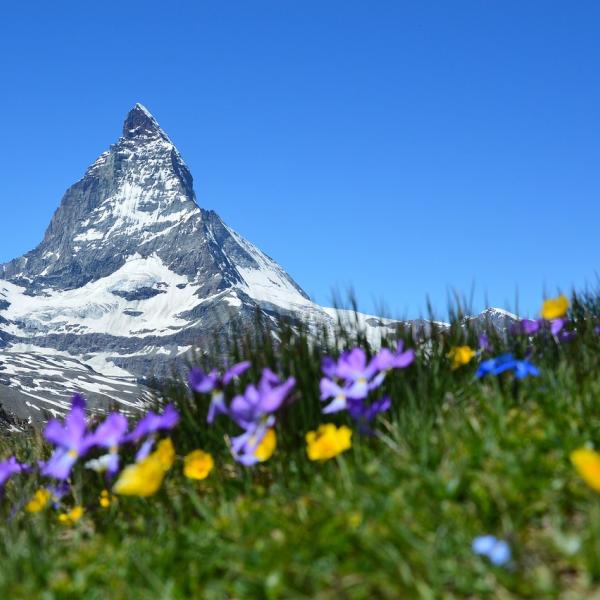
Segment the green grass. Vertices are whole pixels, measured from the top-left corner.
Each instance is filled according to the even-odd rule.
[[[543,375],[516,383],[511,376],[475,380],[476,362],[453,372],[445,355],[454,344],[475,342],[476,334],[454,325],[448,333],[435,332],[431,341],[419,347],[416,364],[387,378],[385,386],[394,399],[393,410],[377,422],[378,437],[353,436],[353,449],[326,463],[311,463],[306,456],[303,434],[323,422],[350,423],[344,415],[321,416],[318,395],[321,356],[335,347],[336,340],[321,339],[321,350],[287,328],[279,332],[281,346],[272,345],[270,335],[236,336],[226,349],[214,347],[214,362],[226,350],[232,358],[251,357],[254,368],[241,380],[240,387],[256,378],[264,365],[298,379],[295,402],[284,411],[278,424],[279,449],[268,462],[249,470],[232,463],[224,437],[237,431],[222,420],[211,430],[205,425],[206,399],[191,396],[180,382],[172,381],[163,395],[176,403],[184,418],[172,437],[180,456],[199,446],[213,454],[217,465],[204,482],[186,481],[176,463],[157,496],[148,499],[122,498],[107,510],[96,505],[102,482],[94,473],[75,470],[74,495],[87,509],[85,517],[72,528],[58,524],[54,510],[32,515],[16,509],[40,485],[35,476],[16,477],[7,484],[0,538],[0,598],[84,598],[88,599],[253,598],[356,599],[391,598],[600,598],[600,496],[588,488],[570,465],[569,452],[588,443],[600,447],[600,339],[594,330],[597,304],[591,297],[575,303],[573,314],[578,339],[562,346],[546,335],[533,342],[531,360],[540,367]],[[510,541],[514,561],[509,568],[496,568],[470,551],[473,537],[487,532]],[[15,451],[21,460],[35,460],[49,451],[33,433],[3,439],[3,456]],[[508,349],[522,356],[529,344],[521,335],[505,341],[494,337],[495,354]],[[348,347],[359,341],[346,331],[339,336]]]

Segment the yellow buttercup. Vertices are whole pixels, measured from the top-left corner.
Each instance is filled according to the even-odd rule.
[[[546,300],[543,304],[541,311],[542,318],[546,320],[551,320],[560,318],[566,315],[569,306],[569,302],[566,296],[560,295],[558,297]]]

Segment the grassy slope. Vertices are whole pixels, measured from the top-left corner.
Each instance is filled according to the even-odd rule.
[[[542,370],[542,376],[516,385],[510,376],[480,381],[474,380],[475,363],[453,372],[445,355],[452,345],[466,340],[458,326],[420,350],[416,364],[388,378],[386,385],[394,400],[393,411],[378,421],[379,438],[355,437],[352,451],[322,465],[309,462],[304,452],[303,433],[324,421],[346,422],[344,416],[326,417],[319,415],[318,386],[320,353],[310,348],[302,336],[293,340],[283,331],[284,347],[276,351],[264,337],[252,349],[243,339],[232,352],[252,358],[256,369],[243,382],[251,381],[266,364],[298,379],[296,401],[284,414],[278,427],[279,449],[269,463],[245,471],[231,461],[224,442],[227,424],[208,430],[204,424],[206,401],[191,397],[175,383],[165,392],[185,414],[173,440],[180,455],[198,446],[213,452],[217,466],[208,479],[198,484],[184,479],[176,464],[158,495],[149,499],[123,498],[106,511],[94,506],[102,484],[95,475],[77,470],[74,483],[76,498],[88,507],[86,517],[71,529],[57,524],[55,512],[7,517],[13,507],[31,494],[39,483],[26,477],[13,479],[7,486],[0,542],[0,598],[346,598],[577,598],[600,597],[600,497],[586,487],[569,464],[568,452],[588,442],[600,444],[600,341],[583,307],[576,307],[577,340],[561,347],[548,337],[535,343],[533,360]],[[470,551],[472,537],[489,532],[510,541],[515,560],[510,568],[494,568]],[[34,435],[4,440],[6,454],[15,447],[21,460],[40,457],[41,443]],[[510,349],[522,354],[528,341],[514,337],[508,342]],[[496,354],[506,347],[497,339]]]

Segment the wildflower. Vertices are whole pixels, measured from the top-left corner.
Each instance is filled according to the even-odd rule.
[[[387,348],[382,348],[376,356],[376,364],[379,370],[386,371],[395,368],[405,368],[414,362],[415,356],[414,348],[404,351],[404,342],[400,340],[396,342],[396,349],[394,353]]]
[[[600,493],[600,453],[588,448],[580,448],[570,453],[570,460],[580,475],[589,487]]]
[[[509,370],[513,370],[517,379],[522,379],[528,376],[539,376],[539,369],[528,361],[516,359],[512,354],[503,354],[503,355],[481,362],[476,373],[476,378],[481,378],[488,374],[497,375]]]
[[[85,412],[85,401],[82,395],[75,394],[72,399],[72,406],[70,412],[66,415],[63,426],[56,420],[51,420],[47,425],[44,432],[45,439],[58,446],[48,461],[42,464],[41,473],[59,480],[66,480],[69,476],[72,468],[78,458],[85,455],[94,442],[93,436],[88,433]]]
[[[325,376],[320,381],[321,401],[333,400],[321,411],[326,414],[348,409],[351,402],[355,410],[361,407],[357,401],[363,401],[368,397],[369,393],[379,387],[383,382],[387,373],[392,369],[399,368],[407,368],[415,359],[414,349],[404,350],[403,341],[398,341],[394,352],[387,348],[383,348],[375,357],[368,361],[365,351],[361,348],[355,348],[342,354],[337,362],[329,357],[325,357],[322,362],[322,371]]]
[[[448,354],[448,357],[451,361],[452,365],[452,369],[456,369],[467,364],[475,357],[476,353],[471,347],[464,345],[466,346],[461,346],[453,347]]]
[[[541,326],[541,322],[537,320],[523,319],[519,322],[519,326],[522,332],[528,335],[532,335],[538,332]]]
[[[184,457],[184,475],[190,479],[203,480],[208,476],[214,467],[214,461],[211,455],[201,450],[194,450]]]
[[[52,495],[50,491],[44,488],[39,488],[35,493],[31,500],[25,505],[26,512],[33,513],[39,512],[43,510],[47,506],[51,499]]]
[[[13,456],[1,462],[0,463],[0,490],[13,475],[19,473],[26,469],[25,465],[19,463],[16,458]]]
[[[155,458],[161,465],[165,471],[168,471],[172,466],[175,460],[175,450],[171,438],[165,438],[159,442],[155,451],[153,454]]]
[[[567,312],[569,306],[569,302],[565,295],[561,295],[556,298],[546,300],[543,304],[541,311],[542,318],[546,320],[554,320],[563,317]]]
[[[132,432],[123,438],[123,441],[136,443],[148,435],[148,439],[141,446],[136,455],[136,461],[139,461],[147,456],[151,451],[156,441],[156,435],[159,431],[170,430],[174,428],[179,421],[179,414],[172,404],[168,404],[161,415],[155,413],[151,410],[140,420]]]
[[[229,413],[231,417],[239,426],[245,430],[241,435],[232,438],[232,452],[235,460],[246,466],[252,466],[261,460],[256,453],[268,431],[275,425],[274,413],[282,406],[295,384],[295,378],[289,378],[283,383],[270,369],[265,369],[257,386],[252,384],[247,387],[244,395],[238,395],[231,402]],[[259,454],[264,455],[264,447]]]
[[[116,498],[110,494],[110,492],[106,489],[102,490],[98,499],[99,505],[103,508],[107,508],[111,506],[116,500]]]
[[[65,525],[73,525],[80,520],[84,513],[84,509],[80,506],[77,506],[70,510],[70,511],[59,514],[58,517],[59,522]]]
[[[388,366],[391,360],[385,355],[380,359],[378,354],[368,362],[365,351],[361,348],[355,348],[342,354],[338,361],[336,371],[336,376],[345,381],[347,392],[347,396],[353,398],[365,398],[370,391],[380,386],[384,379],[384,374],[380,372],[380,364]]]
[[[326,406],[322,410],[323,414],[327,414],[341,411],[347,409],[348,403],[348,389],[328,378],[322,378],[320,382],[321,402],[333,398],[333,400]]]
[[[127,420],[121,413],[111,413],[102,424],[99,425],[93,435],[93,444],[97,446],[108,448],[109,452],[98,459],[86,462],[86,467],[90,468],[99,472],[105,472],[111,476],[115,475],[118,471],[119,467],[119,458],[118,449],[120,444],[124,439],[128,426]]]
[[[254,454],[259,462],[265,462],[272,456],[275,451],[277,444],[277,437],[275,432],[273,428],[268,429],[259,445],[255,448]]]
[[[139,461],[126,467],[121,473],[113,488],[113,492],[120,495],[132,495],[144,497],[152,496],[160,489],[166,473],[172,465],[175,457],[174,449],[171,440],[167,438],[159,443],[156,450]]]
[[[387,411],[391,408],[391,397],[385,396],[369,404],[362,400],[356,400],[350,399],[348,402],[348,411],[351,417],[358,423],[360,433],[373,434],[369,424],[374,420],[377,415]]]
[[[238,395],[231,401],[230,413],[233,420],[241,427],[246,429],[265,419],[280,408],[292,389],[295,385],[295,380],[292,376],[283,383],[270,369],[264,369],[261,379],[257,386],[250,384],[243,395]]]
[[[503,566],[510,562],[511,558],[511,552],[510,547],[506,541],[499,539],[492,535],[483,535],[475,538],[472,543],[472,550],[475,554],[487,557],[491,563],[497,566]]]
[[[487,334],[484,333],[479,335],[479,350],[482,352],[490,352],[492,351],[492,347]]]
[[[234,379],[238,377],[246,371],[251,365],[250,361],[245,361],[236,364],[225,371],[221,377],[216,369],[214,369],[208,373],[204,373],[201,369],[197,368],[192,369],[189,375],[188,380],[189,385],[192,390],[199,393],[211,393],[212,395],[207,417],[207,422],[212,423],[217,414],[226,414],[227,410],[223,388]]]
[[[317,431],[311,431],[306,434],[307,451],[308,457],[311,461],[324,461],[332,458],[343,452],[351,447],[351,442],[352,432],[348,427],[344,426],[337,428],[335,424],[329,423],[320,425]]]

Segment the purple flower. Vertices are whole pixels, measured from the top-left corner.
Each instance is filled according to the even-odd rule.
[[[279,409],[295,384],[295,380],[292,376],[283,382],[268,369],[264,369],[261,379],[256,387],[253,383],[247,387],[244,394],[235,396],[231,403],[230,410],[231,418],[242,428],[249,429]]]
[[[322,410],[323,414],[328,414],[341,411],[346,409],[348,405],[348,390],[329,378],[322,378],[320,382],[321,402],[333,397],[333,400],[326,406]]]
[[[372,434],[373,432],[370,427],[370,423],[374,420],[377,415],[388,411],[391,407],[391,397],[385,396],[369,404],[364,400],[358,400],[348,399],[348,411],[350,415],[358,424],[359,430],[363,433]]]
[[[535,334],[539,331],[543,321],[538,320],[522,319],[519,324],[521,331],[526,334],[529,335]]]
[[[485,352],[490,352],[492,351],[492,347],[489,338],[486,334],[481,334],[479,337],[479,347],[480,351]]]
[[[406,368],[415,361],[415,352],[413,348],[403,352],[404,346],[404,342],[400,339],[396,344],[396,350],[394,353],[387,348],[382,348],[375,358],[376,367],[381,371],[386,371],[395,368]]]
[[[227,410],[223,388],[234,379],[244,373],[251,365],[250,361],[245,361],[236,364],[228,369],[220,376],[218,371],[214,369],[208,373],[204,373],[201,369],[197,368],[192,369],[188,377],[188,382],[191,389],[198,393],[212,393],[212,396],[207,417],[207,422],[212,423],[217,414],[226,414]]]
[[[361,348],[355,348],[351,350],[343,353],[338,360],[336,371],[336,376],[341,379],[345,380],[347,387],[347,396],[354,398],[365,398],[369,392],[379,386],[383,382],[384,374],[380,373],[379,358],[379,354],[367,362],[366,352]],[[385,364],[385,357],[382,362]]]
[[[347,399],[365,399],[370,391],[380,386],[384,379],[386,373],[382,372],[379,365],[383,365],[386,369],[391,368],[394,361],[406,361],[410,362],[412,358],[406,357],[400,353],[394,354],[388,349],[367,362],[366,352],[361,348],[354,348],[354,350],[343,352],[336,364],[329,356],[322,363],[322,369],[326,377],[322,378],[320,384],[321,402],[333,397],[334,400],[322,410],[326,414],[347,409]],[[341,384],[336,382],[336,380],[342,380]]]
[[[405,351],[403,341],[397,341],[395,352],[387,348],[383,348],[375,357],[368,361],[365,351],[361,348],[355,348],[342,354],[337,362],[327,356],[322,362],[322,370],[325,376],[320,381],[321,401],[333,400],[321,411],[326,414],[348,409],[352,403],[352,414],[367,414],[369,407],[365,402],[370,392],[379,387],[383,382],[387,373],[393,368],[405,368],[414,362],[415,354],[413,348]]]
[[[558,318],[550,321],[550,330],[552,335],[561,343],[569,342],[573,340],[576,336],[576,332],[565,329],[566,325],[570,322],[565,318]]]
[[[132,432],[124,437],[123,441],[137,443],[144,437],[149,436],[148,438],[140,448],[136,456],[137,461],[141,460],[147,456],[153,448],[155,441],[155,434],[160,431],[173,429],[179,421],[179,414],[172,404],[168,404],[161,415],[150,411],[140,420]]]
[[[481,378],[488,374],[497,375],[510,370],[514,371],[516,379],[522,379],[527,376],[539,376],[540,372],[538,368],[528,361],[516,359],[512,354],[503,354],[503,355],[493,358],[481,362],[479,367],[476,373],[476,377]]]
[[[119,413],[111,413],[98,427],[92,436],[94,445],[109,449],[109,453],[85,465],[97,471],[104,471],[111,476],[117,474],[119,467],[119,455],[118,450],[119,446],[124,440],[128,427],[128,423],[126,417]]]
[[[55,451],[47,462],[41,464],[41,474],[60,480],[68,479],[72,468],[78,458],[85,455],[94,442],[93,436],[87,432],[87,425],[85,413],[85,399],[80,394],[75,394],[72,398],[72,406],[70,412],[66,415],[63,426],[58,420],[51,420],[47,425],[44,432],[44,438],[56,446]]]
[[[567,323],[567,320],[563,318],[558,318],[550,321],[550,331],[553,336],[557,336],[563,329]]]
[[[483,535],[475,538],[472,543],[472,551],[476,554],[487,557],[495,566],[503,566],[510,562],[511,558],[511,552],[510,547],[506,541],[499,539],[492,535]]]
[[[13,475],[21,472],[27,468],[26,465],[20,464],[14,456],[0,462],[0,489],[3,488],[6,483]]]
[[[232,453],[235,460],[245,466],[252,466],[259,462],[259,458],[256,456],[255,452],[269,429],[275,425],[275,417],[270,414],[267,418],[250,428],[240,435],[232,438]]]
[[[267,431],[275,425],[274,413],[282,406],[295,384],[295,379],[291,377],[282,382],[270,369],[264,369],[258,385],[249,385],[246,389],[244,394],[235,396],[231,403],[229,415],[245,432],[232,439],[232,453],[235,460],[249,467],[259,461],[254,452],[263,439]]]

